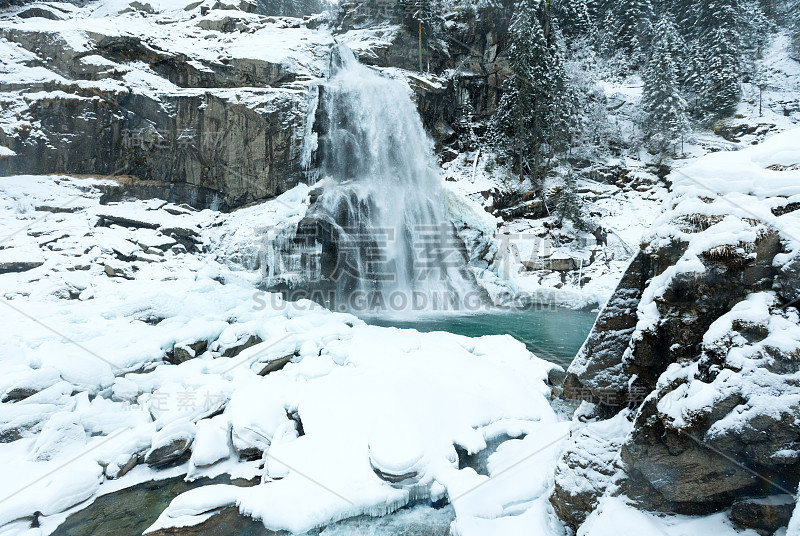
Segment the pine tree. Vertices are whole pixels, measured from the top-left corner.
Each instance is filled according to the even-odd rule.
[[[793,2],[792,8],[789,13],[790,21],[789,21],[792,34],[792,57],[798,61],[800,61],[800,0]]]
[[[603,21],[608,3],[604,0],[586,0],[587,13],[591,24],[598,25]]]
[[[616,42],[618,47],[626,51],[636,66],[640,64],[647,55],[649,41],[652,35],[652,23],[654,16],[651,0],[628,0],[616,3],[616,16],[617,20],[616,35]]]
[[[740,42],[742,46],[742,53],[747,55],[752,62],[760,58],[764,48],[767,44],[774,27],[762,9],[761,4],[761,0],[741,0],[738,9],[738,22],[740,38]]]
[[[516,4],[510,30],[510,41],[509,56],[512,74],[505,83],[492,132],[497,149],[513,156],[516,172],[521,176],[527,173],[533,174],[534,178],[541,179],[546,171],[545,160],[558,151],[563,150],[568,146],[568,126],[567,117],[568,91],[563,63],[563,51],[559,43],[559,32],[544,3],[537,0],[522,0]]]
[[[697,36],[696,52],[700,60],[699,72],[695,82],[700,101],[701,111],[709,118],[723,117],[732,114],[741,96],[740,76],[741,72],[740,40],[738,20],[738,0],[717,0],[713,2],[697,2],[695,18],[697,28]]]
[[[686,102],[681,95],[678,80],[678,70],[673,58],[674,45],[680,39],[674,24],[666,15],[658,23],[655,31],[656,39],[653,44],[651,56],[643,74],[644,84],[642,103],[643,118],[642,126],[649,145],[654,150],[662,154],[668,152],[678,138],[688,130],[688,120],[686,116]]]
[[[588,232],[595,231],[591,221],[586,218],[583,208],[583,204],[581,199],[577,192],[577,182],[573,173],[571,171],[564,177],[564,183],[556,198],[554,212],[560,221],[568,220],[573,224],[575,228],[581,231]]]
[[[591,24],[588,8],[586,0],[553,0],[552,5],[553,13],[559,22],[559,26],[565,35],[570,38],[588,35]]]
[[[695,17],[695,5],[697,0],[667,0],[667,5],[666,9],[672,17],[676,24],[678,31],[685,42],[691,41],[696,37],[695,32],[696,25]],[[666,13],[662,11],[659,15],[665,15]]]
[[[597,85],[595,76],[598,71],[597,57],[589,36],[582,39],[576,39],[569,43],[569,59],[564,63],[568,78],[568,85],[571,89],[572,103],[570,116],[570,149],[569,154],[571,162],[590,162],[602,160],[606,154],[609,143],[609,136],[606,93]]]
[[[609,58],[613,56],[618,52],[617,37],[614,31],[614,29],[618,28],[619,24],[614,10],[607,10],[604,14],[602,25],[603,30],[599,34],[598,50],[603,57]]]

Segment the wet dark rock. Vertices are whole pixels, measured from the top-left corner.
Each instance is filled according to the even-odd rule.
[[[229,72],[218,75],[196,70],[186,57],[165,54],[142,43],[139,38],[119,36],[100,39],[94,52],[115,61],[145,61],[157,72],[182,87],[245,87],[246,100],[261,100],[258,108],[215,92],[173,93],[153,97],[139,93],[119,93],[49,82],[37,90],[60,92],[28,102],[24,118],[43,126],[39,136],[0,133],[0,142],[18,155],[0,159],[0,175],[61,173],[88,174],[121,179],[118,186],[107,186],[102,203],[131,196],[144,199],[156,197],[203,208],[229,209],[276,195],[296,185],[305,175],[300,163],[303,145],[295,139],[305,128],[306,97],[291,91],[266,93],[255,88],[269,86],[273,80],[290,81],[290,77],[279,64],[272,67],[245,60],[225,68]],[[48,36],[14,30],[3,33],[3,37],[51,58],[50,68],[82,78],[87,75],[76,51]],[[31,88],[3,86],[2,91]]]
[[[507,208],[503,208],[494,212],[508,222],[509,221],[518,218],[528,218],[539,219],[547,216],[547,209],[542,199],[535,199],[526,201]]]
[[[257,372],[258,375],[263,376],[281,369],[292,360],[291,359],[299,355],[299,354],[295,352],[269,361],[259,362],[253,368],[260,368]]]
[[[140,455],[136,453],[127,456],[127,459],[122,459],[105,467],[105,472],[106,478],[111,479],[111,480],[120,478],[126,474],[138,464]]]
[[[248,461],[253,461],[262,459],[264,452],[262,449],[249,443],[243,444],[239,444],[233,440],[232,445],[234,451],[241,460]]]
[[[148,451],[145,457],[144,461],[148,466],[156,468],[164,467],[178,464],[187,459],[191,453],[189,449],[191,445],[192,441],[184,437],[179,437],[171,440],[162,445]]]
[[[785,494],[753,499],[746,499],[735,502],[731,507],[730,518],[737,527],[744,529],[753,529],[763,536],[771,536],[779,529],[788,525],[796,505],[796,499],[791,495]]]
[[[44,260],[33,260],[25,261],[22,260],[18,261],[10,261],[4,262],[0,261],[0,274],[7,273],[13,273],[29,271],[44,264]]]
[[[135,279],[135,278],[130,267],[121,265],[104,264],[104,271],[108,277],[119,277],[125,279],[131,280]]]
[[[135,219],[129,216],[121,216],[110,211],[108,212],[102,212],[98,213],[98,216],[106,226],[110,223],[116,224],[127,227],[155,229],[159,228],[159,223],[156,221],[140,219]]]
[[[243,337],[236,342],[228,346],[225,346],[222,350],[222,357],[235,357],[243,351],[264,341],[257,335],[251,334]]]
[[[776,278],[775,285],[775,289],[779,296],[787,305],[791,305],[800,310],[800,254],[796,254],[787,262],[780,267],[780,271]]]
[[[800,407],[789,405],[774,411],[742,411],[756,404],[741,387],[725,390],[710,404],[676,422],[668,409],[659,410],[659,403],[689,382],[711,383],[724,368],[728,374],[745,374],[725,359],[735,339],[739,345],[756,345],[770,333],[766,326],[732,319],[731,336],[706,348],[702,339],[711,325],[752,293],[778,288],[781,300],[795,295],[799,286],[789,262],[781,271],[773,261],[782,248],[777,232],[765,228],[754,242],[741,247],[720,247],[699,254],[705,270],[674,274],[654,302],[658,315],[647,329],[636,331],[638,305],[649,282],[677,261],[687,245],[676,242],[657,248],[644,248],[632,262],[605,309],[600,314],[586,344],[568,370],[563,389],[565,397],[595,403],[594,419],[607,419],[630,407],[636,412],[631,433],[615,450],[624,465],[625,493],[643,509],[691,514],[706,514],[725,510],[742,497],[776,493],[775,485],[795,490],[800,479]],[[573,493],[569,485],[596,461],[569,450],[559,462],[553,505],[560,517],[576,529],[607,487],[588,493],[596,485],[586,482],[587,493]],[[764,357],[756,361],[759,374],[788,375],[800,370],[800,357],[768,345],[760,350]],[[774,396],[792,393],[793,385],[787,377],[771,376]],[[664,374],[670,366],[686,367],[697,362],[696,371],[690,377]],[[718,425],[731,414],[736,418],[736,426]],[[755,380],[742,376],[731,384],[739,386]]]
[[[722,445],[704,440],[704,425],[686,429],[667,429],[662,421],[656,417],[656,399],[651,399],[641,408],[631,439],[621,448],[622,460],[627,464],[630,496],[648,509],[678,511],[689,514],[703,514],[717,511],[724,508],[740,495],[757,489],[761,481],[745,463],[748,459],[738,457],[746,447],[740,442],[736,450],[721,450]],[[740,400],[734,399],[720,403],[708,420],[712,422],[726,415]]]
[[[181,343],[175,345],[170,353],[167,354],[167,359],[170,363],[179,364],[194,358],[205,351],[208,346],[208,341],[204,340],[199,341]]]
[[[14,402],[25,399],[39,392],[39,390],[35,388],[31,387],[16,387],[7,391],[2,397],[1,402]]]
[[[158,530],[148,533],[151,536],[187,536],[217,534],[245,534],[255,536],[277,536],[284,533],[276,532],[265,528],[263,524],[239,513],[238,508],[230,506],[217,509],[213,514],[196,525],[181,527],[172,527]]]
[[[555,386],[562,386],[566,377],[566,372],[562,368],[558,367],[559,368],[552,368],[548,373],[548,384]]]
[[[164,227],[160,227],[159,230],[162,234],[175,240],[180,245],[184,247],[186,251],[193,252],[198,252],[200,249],[201,242],[198,231],[194,229],[186,227],[172,227],[168,228]]]
[[[509,45],[508,30],[514,5],[507,0],[474,11],[464,10],[455,15],[454,23],[447,28],[445,38],[423,45],[423,71],[438,73],[450,71],[456,75],[432,84],[427,77],[416,77],[410,82],[426,129],[438,143],[437,150],[444,150],[443,142],[450,143],[455,138],[467,139],[470,126],[463,120],[466,103],[470,104],[474,120],[478,122],[488,119],[494,114],[502,93],[502,85],[511,73],[508,57]],[[396,33],[385,36],[385,44],[360,51],[360,61],[365,64],[386,67],[398,67],[414,72],[420,71],[419,38],[416,25],[407,20]],[[360,15],[343,10],[343,16],[338,22],[339,29],[346,30],[365,24],[358,21]]]
[[[739,142],[742,137],[748,135],[759,134],[763,135],[768,133],[776,126],[773,124],[757,124],[759,125],[742,124],[731,126],[719,124],[714,127],[714,132],[728,141],[735,142]]]
[[[173,478],[149,481],[126,488],[117,492],[99,496],[88,506],[72,514],[53,532],[54,536],[117,535],[140,535],[152,524],[175,497],[182,493],[201,486],[217,484],[231,484],[241,486],[253,486],[255,482],[221,476],[213,479],[203,478],[187,482],[183,475]],[[207,534],[259,534],[261,533],[244,531],[240,533],[221,529]],[[250,527],[255,530],[257,526]]]
[[[52,20],[60,20],[63,18],[57,13],[53,10],[41,7],[31,7],[17,13],[16,16],[23,19],[36,17],[49,19]]]
[[[648,278],[651,274],[651,259],[641,251],[633,260],[608,303],[599,315],[586,343],[567,372],[563,385],[564,397],[570,399],[603,402],[603,406],[609,414],[627,401],[627,380],[623,375],[622,357],[627,348],[637,322],[636,311]]]

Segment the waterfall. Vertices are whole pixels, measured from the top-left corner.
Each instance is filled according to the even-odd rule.
[[[431,141],[425,131],[406,84],[381,75],[375,70],[359,63],[352,51],[342,44],[332,49],[330,78],[322,87],[317,120],[319,175],[324,186],[299,228],[294,241],[296,250],[309,251],[321,244],[321,260],[304,264],[317,267],[332,291],[338,309],[403,311],[463,308],[470,292],[476,293],[474,281],[466,266],[463,244],[456,235],[447,213],[446,201]]]

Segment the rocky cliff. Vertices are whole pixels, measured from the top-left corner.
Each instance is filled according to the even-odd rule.
[[[507,56],[508,44],[508,29],[513,11],[513,2],[503,2],[471,10],[461,9],[447,14],[443,26],[437,29],[433,37],[421,39],[416,27],[399,19],[386,22],[361,12],[344,10],[336,23],[336,31],[342,34],[341,39],[357,52],[362,63],[382,67],[395,67],[419,74],[421,63],[423,74],[409,76],[409,82],[416,95],[418,107],[426,127],[438,143],[438,148],[445,160],[455,152],[446,145],[455,147],[460,139],[462,143],[468,138],[469,129],[474,126],[480,134],[495,111],[501,95],[500,88],[510,73]]]
[[[162,198],[225,209],[282,193],[303,179],[311,148],[303,147],[316,100],[316,80],[324,74],[331,34],[313,29],[311,19],[281,19],[252,14],[252,3],[171,2],[93,4],[82,8],[63,3],[7,9],[0,17],[0,46],[4,60],[0,70],[0,145],[14,154],[0,159],[0,174],[36,174],[60,172],[131,177],[122,193]]]
[[[800,474],[800,319],[796,305],[800,290],[798,243],[793,235],[800,218],[791,168],[783,163],[792,154],[764,158],[770,148],[746,150],[731,158],[762,177],[739,182],[726,179],[724,170],[701,162],[691,169],[720,179],[713,185],[692,175],[677,174],[672,207],[654,226],[605,309],[601,313],[589,339],[569,369],[564,388],[565,396],[585,401],[575,419],[572,439],[556,471],[556,491],[551,502],[562,519],[577,529],[605,495],[625,495],[644,509],[691,514],[711,513],[732,507],[731,516],[737,523],[770,533],[788,522],[786,515],[766,528],[757,524],[778,511],[764,506],[763,497],[782,496],[766,502],[774,506],[797,489]],[[771,143],[777,147],[788,139],[784,134]],[[755,512],[748,520],[738,514],[749,509]],[[724,155],[711,155],[715,165]]]
[[[244,0],[237,2],[164,0],[160,2],[118,2],[77,6],[65,3],[12,5],[0,13],[0,47],[5,61],[0,66],[0,145],[6,148],[0,159],[0,175],[27,173],[66,173],[129,177],[121,195],[158,196],[169,200],[226,209],[274,196],[306,179],[313,156],[313,125],[319,82],[326,74],[329,48],[336,39],[352,47],[364,63],[384,68],[399,68],[414,92],[424,122],[444,160],[452,159],[472,129],[491,117],[499,99],[499,89],[509,72],[505,54],[510,5],[451,13],[435,39],[425,39],[422,50],[424,74],[419,73],[420,55],[418,36],[404,23],[342,10],[338,20],[327,22],[323,16],[292,18],[268,17],[254,13],[254,3]]]

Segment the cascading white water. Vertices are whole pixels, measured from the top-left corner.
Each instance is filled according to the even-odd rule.
[[[348,297],[355,291],[390,307],[402,304],[431,307],[445,299],[457,304],[474,286],[465,272],[465,262],[448,216],[437,165],[434,159],[432,142],[426,134],[417,110],[409,96],[407,86],[359,63],[352,50],[339,44],[331,53],[331,77],[324,88],[321,104],[325,115],[324,134],[321,150],[321,175],[333,179],[334,185],[326,189],[317,203],[323,211],[331,215],[339,227],[338,239],[340,271],[339,291]],[[356,277],[350,278],[349,270],[356,272]]]
[[[322,88],[318,125],[320,177],[328,183],[309,213],[314,233],[319,233],[321,221],[331,238],[322,241],[328,249],[336,249],[335,255],[320,264],[328,267],[326,276],[335,288],[337,307],[344,309],[382,309],[396,311],[415,309],[461,308],[470,292],[477,294],[474,282],[468,272],[460,243],[448,218],[445,197],[433,152],[433,147],[404,83],[382,76],[375,70],[359,63],[352,51],[342,44],[332,49],[330,78]]]

